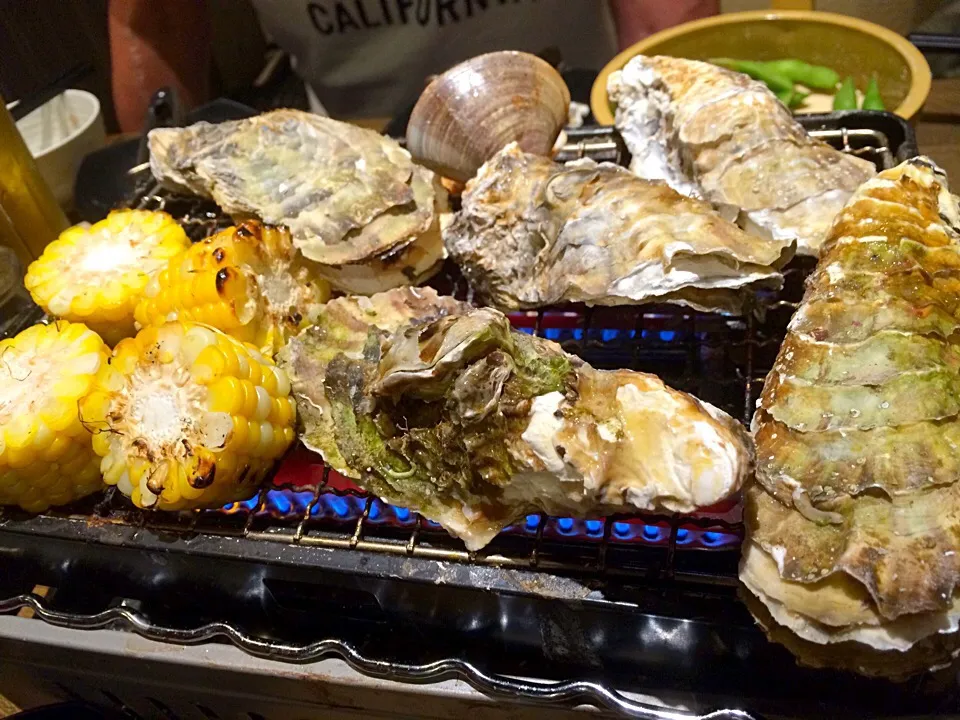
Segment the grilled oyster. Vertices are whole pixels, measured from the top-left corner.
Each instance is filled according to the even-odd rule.
[[[654,509],[686,512],[718,502],[738,489],[752,465],[749,439],[740,425],[716,408],[668,388],[655,376],[629,371],[597,371],[550,342],[512,330],[505,316],[492,309],[475,309],[426,290],[398,289],[366,299],[344,298],[329,302],[315,327],[301,333],[280,353],[280,363],[290,372],[303,426],[302,440],[340,471],[386,500],[413,508],[439,523],[473,550],[484,547],[501,529],[530,511],[585,516]]]
[[[852,668],[867,674],[900,676],[948,662],[960,651],[958,582],[960,578],[960,361],[954,333],[960,308],[956,300],[960,249],[960,211],[941,170],[925,158],[915,158],[868,181],[855,193],[833,227],[761,397],[753,425],[757,448],[757,485],[747,492],[746,522],[749,536],[740,573],[747,590],[765,606],[760,618],[774,638],[780,638],[806,662]]]
[[[616,124],[632,154],[631,170],[642,177],[665,180],[679,192],[742,211],[741,221],[746,229],[776,238],[797,240],[798,253],[816,255],[833,221],[856,188],[876,172],[871,163],[840,152],[810,137],[782,103],[763,85],[743,75],[704,62],[659,56],[637,56],[609,79],[608,94],[617,105]]]
[[[708,311],[742,312],[744,298],[756,287],[782,285],[779,269],[792,255],[792,245],[785,241],[763,241],[749,236],[701,202],[680,195],[663,183],[646,181],[613,164],[582,160],[562,166],[542,157],[522,152],[516,144],[510,144],[483,166],[464,191],[461,210],[443,234],[447,249],[484,300],[503,309],[528,308],[567,302],[609,305],[655,301],[673,302]]]
[[[346,291],[367,294],[424,280],[437,270],[445,254],[440,235],[440,219],[448,209],[445,191],[434,173],[412,162],[408,153],[391,139],[353,125],[295,110],[278,110],[247,119],[214,124],[202,122],[183,129],[154,129],[149,135],[151,169],[155,177],[170,188],[214,199],[226,212],[239,217],[255,216],[270,224],[288,226],[296,246],[304,256],[321,264],[322,273],[336,286]]]

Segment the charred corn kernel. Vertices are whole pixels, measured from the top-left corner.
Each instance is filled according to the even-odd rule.
[[[294,248],[288,231],[251,221],[218,233],[195,245],[171,260],[166,269],[156,274],[147,285],[135,311],[137,327],[145,327],[175,320],[205,323],[252,344],[271,355],[283,345],[288,337],[304,326],[317,307],[329,298],[329,285]]]
[[[293,441],[294,413],[268,412],[282,403],[295,407],[287,396],[277,396],[276,389],[290,386],[285,374],[255,348],[209,326],[177,321],[149,327],[117,344],[111,363],[99,370],[94,387],[80,404],[85,420],[106,431],[97,436],[91,447],[102,457],[100,467],[104,480],[124,493],[138,506],[171,510],[214,508],[253,496],[265,475]],[[256,368],[256,377],[271,377],[273,393],[266,385],[250,382]],[[246,378],[240,375],[241,366],[247,369]]]
[[[57,240],[47,246],[40,258],[29,266],[24,282],[36,303],[51,315],[71,321],[85,323],[111,345],[134,333],[134,309],[151,277],[165,267],[169,260],[187,249],[191,243],[182,229],[167,213],[142,210],[119,210],[94,225],[80,224],[65,230]]]
[[[100,489],[99,460],[94,451],[94,427],[81,418],[78,403],[88,395],[99,372],[106,366],[109,350],[100,337],[83,325],[62,321],[53,324],[32,326],[11,339],[0,340],[0,505],[18,505],[31,512],[40,512],[53,505],[66,504]]]

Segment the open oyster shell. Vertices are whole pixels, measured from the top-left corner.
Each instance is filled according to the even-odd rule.
[[[758,287],[779,287],[783,280],[778,270],[792,256],[793,248],[789,241],[764,241],[748,235],[701,202],[680,195],[663,183],[646,181],[613,164],[583,160],[561,165],[542,157],[523,152],[512,143],[483,165],[462,196],[462,208],[444,234],[447,249],[484,300],[502,309],[528,308],[567,302],[610,305],[660,301],[677,303],[708,311],[742,312],[745,297]]]
[[[445,254],[440,234],[441,216],[448,211],[446,192],[433,172],[416,164],[394,140],[356,126],[297,110],[278,110],[247,119],[214,124],[202,122],[185,128],[155,129],[148,134],[152,174],[168,187],[214,199],[226,212],[238,217],[255,216],[267,223],[289,227],[297,248],[309,259],[321,264],[324,275],[341,290],[365,294],[421,281],[437,270]]]
[[[942,171],[925,158],[915,158],[868,181],[853,196],[834,225],[761,397],[752,425],[757,446],[757,484],[747,490],[745,516],[748,538],[740,573],[746,589],[762,604],[761,623],[804,661],[899,677],[951,661],[960,647],[957,588],[960,570],[960,358],[953,333],[960,311],[957,294],[960,212]]]
[[[689,511],[716,503],[738,490],[750,469],[753,454],[744,428],[716,408],[667,387],[655,376],[629,371],[597,371],[553,343],[512,330],[506,317],[493,309],[475,309],[426,290],[397,289],[368,299],[344,298],[330,302],[316,325],[291,340],[278,359],[291,376],[303,427],[302,440],[339,470],[387,501],[413,508],[461,538],[471,550],[485,546],[500,530],[531,511],[588,516],[643,510]]]
[[[741,211],[744,226],[779,239],[796,240],[799,253],[816,255],[832,222],[856,188],[876,172],[870,162],[844,154],[810,137],[767,87],[743,75],[703,62],[663,56],[636,56],[621,71],[611,74],[607,92],[617,105],[616,124],[632,154],[631,170],[643,178],[663,179],[680,192]]]

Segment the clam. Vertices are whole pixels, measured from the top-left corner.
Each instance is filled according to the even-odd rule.
[[[570,93],[560,74],[546,62],[531,54],[513,51],[501,51],[478,56],[457,65],[433,80],[421,95],[411,115],[407,129],[407,148],[418,162],[449,178],[462,182],[472,178],[480,166],[511,142],[516,142],[524,152],[548,156],[568,118]]]

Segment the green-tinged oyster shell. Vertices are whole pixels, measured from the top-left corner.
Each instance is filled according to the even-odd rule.
[[[532,511],[585,516],[654,509],[686,511],[716,503],[737,490],[751,467],[751,452],[744,429],[722,412],[666,387],[654,376],[626,371],[600,372],[562,351],[556,344],[512,330],[506,317],[493,309],[476,309],[431,293],[406,289],[362,299],[346,298],[330,302],[313,327],[291,340],[278,359],[290,374],[301,418],[303,441],[339,470],[389,502],[415,509],[463,539],[469,549],[483,548],[503,527]]]
[[[866,494],[855,497],[842,496],[828,506],[839,522],[815,522],[776,500],[761,487],[753,486],[746,493],[745,519],[752,540],[777,559],[782,578],[798,582],[815,582],[836,573],[844,573],[861,583],[869,593],[878,613],[889,620],[911,614],[941,610],[950,603],[960,572],[960,486],[949,485],[891,498]]]
[[[960,338],[955,337],[945,340],[936,336],[911,334],[894,331],[880,331],[857,343],[838,344],[795,334],[789,334],[783,343],[773,372],[790,374],[794,379],[823,386],[836,385],[871,386],[881,385],[905,373],[915,374],[936,370],[955,372],[960,371]]]
[[[764,453],[757,457],[757,477],[766,489],[786,505],[792,504],[795,492],[805,493],[815,507],[824,506],[839,496],[848,495],[856,496],[874,488],[889,496],[909,494],[916,490],[954,483],[960,472],[960,418],[955,416],[944,420],[862,430],[836,430],[820,432],[797,431],[771,418],[763,409],[755,417],[755,440]]]
[[[837,219],[763,392],[753,426],[757,449],[757,484],[747,490],[745,515],[748,537],[740,572],[753,610],[773,638],[784,643],[806,662],[898,677],[952,661],[960,647],[960,603],[957,598],[960,561],[960,352],[957,348],[960,277],[960,208],[949,192],[942,171],[925,158],[916,158],[879,175],[860,188]]]
[[[350,467],[341,456],[333,437],[333,421],[324,389],[326,366],[341,353],[348,358],[362,358],[372,328],[388,334],[409,323],[426,322],[454,313],[463,313],[470,307],[452,298],[439,296],[432,288],[411,288],[407,287],[369,297],[353,296],[334,299],[327,303],[315,319],[315,324],[299,334],[295,341],[283,348],[278,359],[290,374],[303,430],[300,436],[305,444],[323,455],[326,462],[338,471],[350,477],[358,477],[360,471]]]

